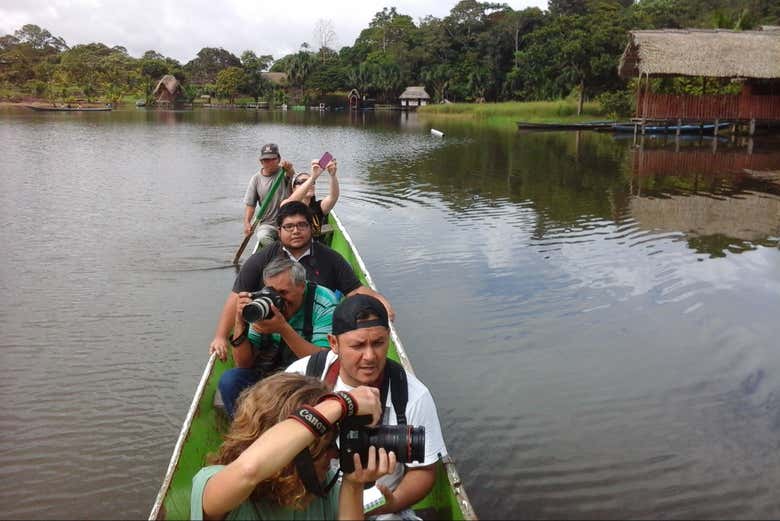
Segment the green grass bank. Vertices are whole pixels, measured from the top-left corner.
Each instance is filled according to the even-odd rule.
[[[435,116],[451,116],[487,120],[492,123],[514,123],[518,121],[523,121],[539,123],[562,123],[581,122],[606,119],[606,113],[598,102],[588,102],[584,104],[582,114],[578,116],[576,101],[564,100],[555,101],[517,102],[489,103],[454,103],[429,105],[422,107],[418,110],[420,114]]]

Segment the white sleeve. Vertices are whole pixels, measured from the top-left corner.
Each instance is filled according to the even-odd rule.
[[[290,373],[295,373],[303,375],[307,374],[306,373],[307,366],[310,356],[306,356],[297,360],[288,366],[285,370],[285,372]]]
[[[411,467],[431,465],[447,454],[447,450],[443,438],[439,420],[435,404],[431,395],[426,387],[417,399],[408,403],[407,408],[407,424],[411,426],[425,426],[425,460],[421,463],[412,463],[406,464]]]

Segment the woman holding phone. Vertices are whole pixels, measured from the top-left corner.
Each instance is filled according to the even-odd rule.
[[[321,227],[327,216],[336,204],[340,193],[338,180],[336,176],[337,172],[337,162],[327,151],[319,161],[313,160],[311,164],[311,173],[301,172],[293,176],[292,187],[293,193],[286,199],[282,201],[282,205],[291,201],[299,201],[309,206],[314,218],[313,225],[313,236],[318,237],[321,233]],[[316,199],[316,181],[324,169],[328,171],[329,177],[329,194],[321,201]]]

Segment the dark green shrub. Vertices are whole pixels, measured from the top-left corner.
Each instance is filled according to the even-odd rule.
[[[620,91],[605,92],[599,95],[596,99],[601,105],[605,113],[611,118],[616,118],[629,117],[635,113],[635,99],[632,93],[625,90]]]

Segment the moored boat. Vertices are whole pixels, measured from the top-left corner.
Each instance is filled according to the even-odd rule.
[[[518,121],[516,123],[519,130],[593,130],[609,128],[616,123],[614,121],[597,121],[578,123],[538,123]]]
[[[149,516],[149,520],[176,519],[190,519],[190,496],[192,478],[205,463],[206,456],[217,449],[222,440],[222,435],[228,424],[223,412],[214,406],[214,397],[219,379],[223,372],[232,366],[232,358],[224,362],[212,354],[202,374],[176,443],[164,478]],[[444,519],[477,519],[464,489],[452,458],[448,456],[437,464],[436,482],[430,493],[413,507],[423,518]],[[363,284],[375,288],[374,284],[350,237],[335,214],[329,214],[330,236],[330,246],[341,254],[352,266],[356,274]],[[407,371],[413,373],[413,368],[392,324],[391,325],[391,343],[388,356],[402,364]]]
[[[678,132],[682,134],[694,134],[698,133],[707,134],[713,134],[716,127],[715,124],[684,124],[680,125],[672,124],[667,125],[644,125],[644,134],[677,134]],[[642,133],[642,129],[641,125],[632,123],[619,123],[605,129],[606,130],[611,130],[615,132],[632,133],[636,130],[637,133]],[[729,128],[732,124],[731,122],[719,122],[717,126],[718,130],[724,130]]]
[[[53,107],[45,106],[25,105],[26,107],[35,111],[58,112],[99,112],[110,111],[113,109],[110,107]]]

